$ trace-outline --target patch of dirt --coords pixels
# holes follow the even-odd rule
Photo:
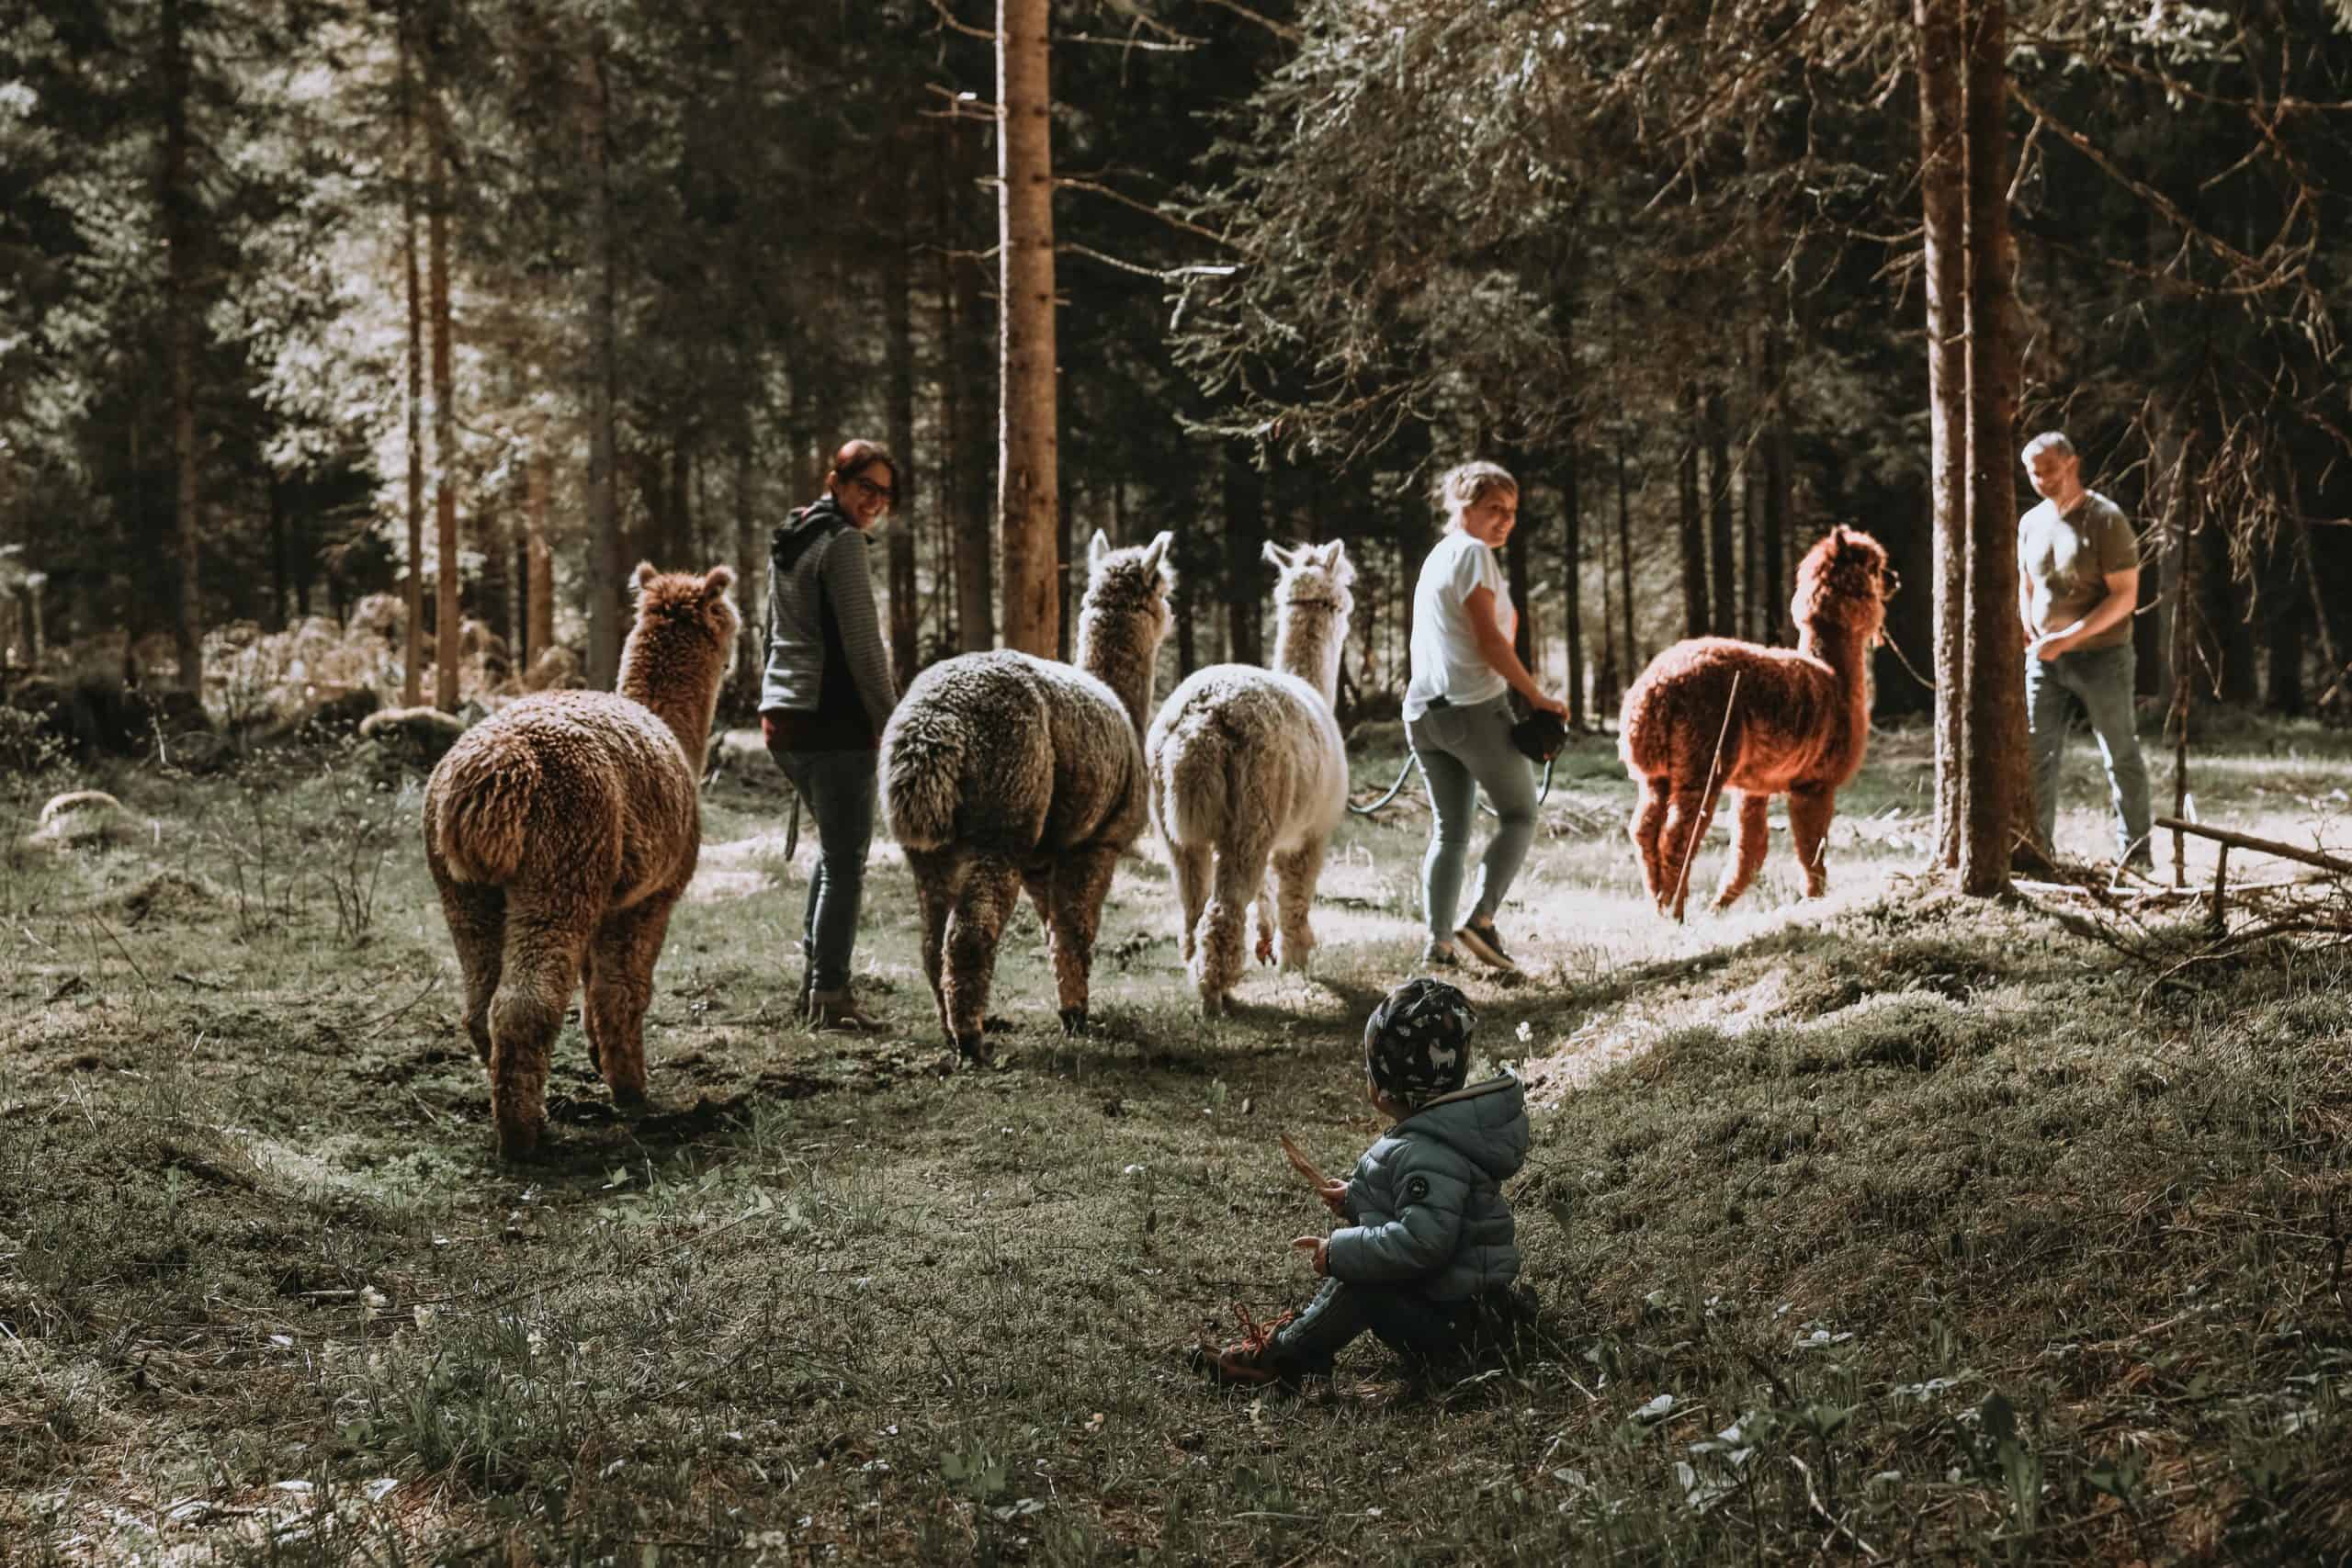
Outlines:
[[[227,901],[224,892],[205,879],[175,871],[164,871],[101,900],[100,908],[135,927],[151,919],[200,923]]]

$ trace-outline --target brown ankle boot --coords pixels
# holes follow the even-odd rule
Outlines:
[[[859,1008],[847,986],[833,990],[813,989],[808,994],[807,1011],[811,1021],[818,1029],[863,1032],[881,1028],[881,1021]]]

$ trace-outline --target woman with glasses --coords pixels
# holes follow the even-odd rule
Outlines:
[[[825,479],[825,494],[790,515],[772,535],[765,665],[760,704],[763,739],[814,820],[819,848],[804,915],[802,1009],[821,1028],[866,1029],[877,1021],[860,1009],[849,990],[850,967],[876,807],[876,752],[898,694],[875,606],[867,535],[896,499],[896,465],[880,444],[854,438],[839,447]]]

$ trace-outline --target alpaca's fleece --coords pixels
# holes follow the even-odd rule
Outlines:
[[[522,698],[465,732],[435,770],[425,788],[425,850],[466,979],[465,1025],[489,1068],[501,1149],[510,1158],[530,1153],[543,1131],[548,1054],[578,979],[587,987],[583,1022],[593,1057],[619,1102],[641,1101],[646,1089],[641,1027],[671,908],[691,878],[698,857],[701,749],[740,625],[729,569],[659,576],[649,564],[638,568],[638,616],[623,651],[618,693],[560,691]]]
[[[1114,550],[1096,534],[1078,638],[1080,669],[1011,650],[965,655],[931,667],[912,682],[883,731],[879,763],[886,819],[915,874],[924,918],[924,961],[945,1032],[964,1054],[977,1055],[998,941],[1021,886],[1026,886],[1049,930],[1064,1023],[1074,1030],[1085,1021],[1092,943],[1114,865],[1147,824],[1149,795],[1138,739],[1158,648],[1169,626],[1166,533],[1143,547]]]
[[[1661,652],[1626,693],[1621,715],[1620,752],[1641,793],[1629,830],[1639,851],[1646,889],[1661,911],[1680,919],[1687,897],[1689,863],[1707,831],[1720,790],[1738,792],[1732,855],[1713,900],[1718,909],[1735,901],[1752,881],[1766,852],[1768,798],[1787,794],[1791,829],[1811,897],[1826,891],[1822,853],[1837,792],[1860,767],[1868,737],[1868,654],[1882,634],[1886,600],[1898,585],[1883,549],[1867,535],[1840,525],[1811,549],[1800,568],[1791,611],[1801,633],[1797,649],[1778,649],[1717,637],[1686,640]]]
[[[1199,670],[1170,694],[1145,739],[1154,821],[1169,851],[1180,894],[1180,945],[1207,1015],[1223,1010],[1244,966],[1243,912],[1256,903],[1259,960],[1303,969],[1314,942],[1307,917],[1329,840],[1345,816],[1350,770],[1331,702],[1351,603],[1353,570],[1339,542],[1288,550],[1269,543],[1265,554],[1279,568],[1277,671],[1227,663]],[[1265,878],[1271,863],[1280,878],[1280,943]]]

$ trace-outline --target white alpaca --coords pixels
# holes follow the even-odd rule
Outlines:
[[[1301,970],[1314,944],[1308,916],[1329,837],[1345,817],[1350,770],[1333,707],[1355,573],[1340,542],[1288,550],[1268,543],[1265,557],[1279,568],[1274,670],[1227,663],[1197,671],[1170,694],[1145,739],[1154,821],[1170,853],[1182,905],[1181,947],[1206,1016],[1223,1011],[1244,967],[1241,922],[1246,906],[1257,904],[1257,959]],[[1279,878],[1279,945],[1265,882],[1270,863]]]

